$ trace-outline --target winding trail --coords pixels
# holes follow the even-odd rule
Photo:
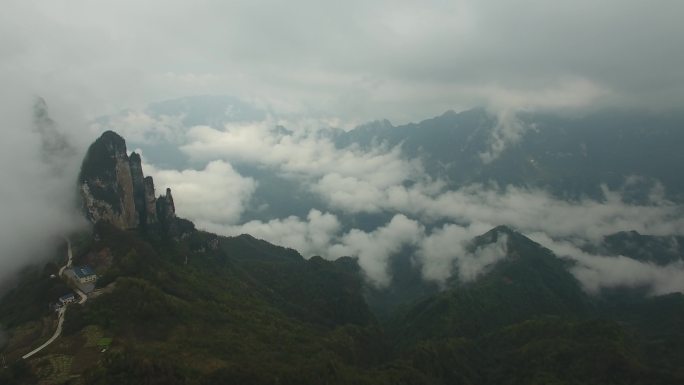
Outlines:
[[[23,356],[22,355],[22,359],[25,359],[29,358],[43,349],[49,345],[61,335],[63,325],[64,317],[66,310],[67,306],[63,306],[59,311],[59,316],[58,325],[56,330],[52,337],[43,344],[37,348]]]
[[[57,339],[61,335],[64,319],[68,305],[67,303],[61,308],[59,309],[58,316],[58,323],[57,328],[52,337],[43,344],[32,351],[22,356],[22,359],[27,359],[39,352]],[[66,239],[68,247],[67,251],[68,255],[68,259],[66,264],[59,269],[59,276],[61,279],[65,279],[64,274],[64,270],[71,267],[73,257],[70,240]],[[74,290],[80,297],[79,304],[84,304],[87,300],[87,295],[75,287]]]

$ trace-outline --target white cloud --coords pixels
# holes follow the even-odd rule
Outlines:
[[[0,289],[13,277],[21,267],[44,261],[54,253],[56,244],[71,232],[85,228],[85,221],[79,214],[74,197],[74,188],[81,156],[83,149],[78,141],[73,140],[74,131],[66,130],[58,123],[38,128],[36,122],[32,121],[31,98],[16,94],[0,103],[3,139],[0,143],[0,173],[3,177],[3,186],[0,192]],[[1,89],[0,98],[14,91]],[[61,114],[49,110],[53,118]],[[69,144],[66,149],[61,144]]]
[[[488,150],[479,154],[483,163],[487,164],[497,159],[506,148],[511,145],[517,144],[529,128],[515,116],[515,112],[510,110],[503,110],[498,113],[496,126],[493,128],[490,139],[490,146]]]
[[[24,244],[39,228],[54,234],[64,223],[61,197],[67,196],[69,176],[53,183],[33,148],[36,139],[22,130],[29,126],[16,117],[19,95],[41,94],[52,104],[71,105],[71,109],[57,108],[63,127],[79,127],[78,139],[86,130],[75,121],[187,94],[235,94],[270,107],[288,118],[304,117],[340,125],[380,118],[404,121],[435,115],[449,109],[485,104],[497,111],[544,108],[579,108],[603,105],[661,107],[681,107],[684,95],[682,22],[684,2],[668,0],[658,6],[635,0],[551,2],[467,1],[352,1],[339,4],[307,0],[294,3],[202,0],[191,3],[177,0],[127,1],[60,1],[38,2],[9,0],[0,14],[0,92],[5,138],[1,150],[5,179],[15,181],[0,192],[5,212],[2,245]],[[647,234],[683,234],[682,208],[661,200],[649,205],[627,205],[609,191],[605,202],[590,201],[562,202],[539,190],[466,186],[454,191],[443,191],[443,184],[425,177],[418,162],[402,159],[400,148],[338,149],[325,136],[292,124],[293,133],[278,133],[273,129],[279,118],[264,122],[228,126],[224,131],[199,126],[190,130],[184,152],[209,163],[204,170],[167,171],[145,170],[162,186],[173,186],[180,214],[212,226],[236,224],[255,187],[255,181],[238,175],[227,162],[239,161],[272,168],[301,179],[334,209],[351,213],[401,213],[427,223],[442,220],[466,223],[473,229],[485,224],[509,224],[525,232],[543,231],[553,237],[576,237],[595,241],[613,231],[634,229]],[[177,117],[154,118],[133,111],[115,122],[127,137],[142,141],[183,135]],[[504,118],[483,158],[488,161],[521,138],[527,128]],[[320,249],[334,229],[332,225],[320,235],[302,238]],[[6,247],[4,255],[17,255],[22,247]],[[647,31],[634,25],[649,25]]]
[[[231,224],[237,222],[248,204],[257,186],[257,182],[253,178],[244,177],[235,171],[230,164],[220,160],[216,160],[208,163],[203,170],[160,170],[148,164],[143,164],[143,169],[147,175],[153,176],[158,194],[162,193],[167,187],[171,188],[176,207],[176,211],[179,216],[191,219],[199,224],[204,223]]]
[[[192,127],[188,133],[188,144],[181,146],[182,150],[192,158],[197,160],[220,159],[253,163],[259,165],[277,168],[285,172],[311,178],[317,178],[334,172],[346,177],[350,176],[365,180],[372,180],[377,184],[385,186],[400,183],[412,172],[420,169],[419,163],[402,160],[400,148],[389,149],[380,146],[368,151],[364,151],[354,146],[338,149],[319,127],[302,127],[297,124],[287,127],[288,131],[278,130],[278,122],[271,118],[263,121],[246,123],[227,123],[223,131],[205,126]]]
[[[672,263],[666,266],[660,266],[649,263],[644,263],[622,256],[610,257],[581,254],[572,255],[578,264],[570,270],[583,285],[586,290],[591,293],[599,293],[600,289],[625,287],[632,288],[646,287],[652,295],[659,295],[677,292],[684,292],[684,262],[680,261]]]
[[[437,192],[422,185],[418,184],[411,187],[395,186],[386,190],[388,199],[381,199],[378,204],[385,210],[395,210],[416,216],[427,222],[446,219],[462,223],[470,223],[503,224],[512,226],[524,232],[544,231],[554,237],[577,237],[595,241],[606,235],[619,231],[635,230],[645,234],[661,235],[684,234],[684,208],[666,200],[654,201],[648,204],[630,204],[623,201],[619,190],[615,191],[604,188],[605,201],[599,201],[587,198],[574,201],[568,201],[557,198],[543,190],[509,186],[502,188],[495,186],[469,185],[456,190]]]
[[[682,207],[664,199],[661,186],[656,184],[648,203],[634,204],[623,201],[621,191],[604,188],[604,199],[600,201],[586,198],[573,201],[562,200],[543,190],[510,186],[502,188],[495,185],[466,185],[457,190],[446,190],[444,181],[433,180],[423,171],[419,160],[408,160],[403,157],[400,147],[388,148],[379,145],[366,150],[359,147],[336,148],[325,131],[315,126],[295,127],[290,131],[277,128],[273,118],[260,122],[227,124],[224,130],[201,126],[192,128],[183,151],[199,161],[217,158],[270,168],[300,181],[328,204],[328,209],[352,214],[365,213],[399,213],[400,217],[417,226],[444,221],[458,223],[442,227],[427,235],[417,230],[408,232],[417,236],[404,238],[389,236],[384,226],[368,233],[354,228],[346,233],[333,213],[325,213],[335,219],[334,225],[321,227],[321,236],[311,236],[316,225],[310,212],[308,220],[292,217],[264,222],[253,221],[242,225],[234,225],[236,216],[222,223],[218,217],[206,221],[191,213],[191,217],[206,227],[224,234],[252,233],[269,241],[298,249],[305,255],[320,254],[330,258],[347,254],[359,257],[359,262],[371,281],[384,286],[390,281],[385,267],[389,256],[407,244],[417,245],[424,275],[427,279],[442,282],[452,273],[450,268],[455,262],[462,281],[471,280],[500,255],[493,252],[477,258],[464,250],[465,242],[497,225],[509,225],[524,233],[544,233],[551,239],[577,239],[586,242],[599,242],[604,236],[620,231],[635,230],[645,234],[661,235],[684,234],[684,211]],[[494,156],[506,146],[520,139],[521,132],[503,127],[499,136],[500,144],[493,144],[490,155]],[[639,178],[631,177],[626,182],[627,189]],[[399,226],[390,222],[386,227]]]
[[[529,234],[532,239],[553,251],[557,256],[570,258],[576,263],[570,270],[589,293],[598,294],[603,288],[647,288],[651,294],[656,295],[666,294],[674,292],[684,292],[684,262],[680,260],[665,266],[656,265],[649,262],[643,262],[622,256],[611,256],[593,255],[585,252],[571,242],[556,240],[543,233]]]
[[[0,16],[0,69],[12,77],[24,80],[26,90],[67,101],[91,117],[156,100],[191,94],[229,93],[254,98],[301,115],[337,116],[346,121],[385,118],[407,121],[485,102],[522,106],[559,106],[598,103],[681,106],[684,78],[679,74],[683,64],[680,15],[682,2],[667,1],[657,7],[635,0],[577,1],[546,4],[535,1],[510,2],[502,1],[411,1],[347,2],[343,5],[302,0],[289,3],[201,0],[193,4],[177,0],[151,0],[143,4],[126,1],[73,1],[37,2],[9,0]],[[633,26],[648,25],[648,31]],[[177,20],[197,21],[179,24]]]
[[[234,236],[242,234],[249,234],[257,238],[266,240],[275,244],[296,249],[306,258],[316,255],[327,256],[327,251],[333,241],[341,230],[340,222],[335,215],[312,209],[305,220],[292,216],[282,219],[273,219],[267,222],[253,221],[238,225],[224,225],[206,221],[199,221],[195,223],[201,228],[224,235]]]
[[[381,287],[388,285],[391,279],[387,271],[387,259],[404,247],[417,245],[423,237],[424,229],[418,222],[399,214],[395,216],[386,224],[370,232],[354,229],[342,234],[343,228],[337,217],[333,214],[312,209],[305,219],[292,216],[286,218],[267,221],[252,221],[238,225],[222,225],[214,223],[198,221],[197,226],[223,235],[237,235],[246,233],[269,242],[298,250],[306,258],[316,255],[331,259],[347,256],[358,257],[359,264],[370,282]]]
[[[456,263],[458,276],[462,282],[472,281],[481,273],[484,268],[505,255],[505,248],[503,254],[494,252],[500,249],[501,245],[495,243],[494,250],[488,247],[476,251],[475,255],[468,251],[468,244],[473,238],[490,230],[493,226],[481,223],[469,226],[461,226],[453,224],[449,224],[434,230],[421,241],[418,252],[422,266],[422,273],[424,278],[432,281],[443,282],[454,273],[453,268]]]
[[[129,142],[140,143],[157,143],[163,140],[174,142],[181,141],[185,134],[186,129],[183,124],[183,115],[163,115],[156,117],[142,111],[129,110],[122,113],[113,115],[104,124],[100,123],[95,123],[91,125],[90,130],[97,133],[107,130],[113,130],[123,137]]]
[[[331,257],[351,256],[358,257],[359,264],[370,281],[380,287],[386,286],[392,281],[387,268],[387,264],[389,257],[400,251],[403,247],[416,245],[423,237],[424,229],[421,224],[398,213],[386,225],[368,233],[357,229],[353,229],[340,238],[340,243],[331,247],[329,253]]]

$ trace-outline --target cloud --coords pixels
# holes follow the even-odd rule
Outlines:
[[[249,234],[257,238],[266,240],[272,243],[296,249],[306,258],[317,255],[330,259],[334,259],[344,256],[356,257],[369,282],[381,287],[389,285],[391,278],[387,270],[388,259],[405,247],[416,246],[424,236],[424,227],[418,222],[400,214],[396,215],[384,225],[368,232],[357,229],[351,229],[343,233],[344,229],[338,218],[333,214],[312,209],[305,219],[292,216],[285,218],[266,221],[251,221],[237,225],[224,225],[198,221],[198,227],[224,235],[233,236],[241,234]]]
[[[31,98],[22,98],[18,96],[14,99],[5,99],[0,108],[0,114],[3,118],[2,127],[3,139],[0,143],[0,166],[4,181],[0,194],[1,213],[0,218],[0,286],[11,281],[13,276],[21,267],[44,260],[50,255],[59,239],[85,224],[75,204],[76,200],[75,184],[80,162],[79,156],[83,151],[78,142],[68,141],[69,135],[50,116],[46,107],[42,101],[37,102],[38,110],[31,110]]]
[[[401,160],[401,148],[387,148],[379,146],[368,151],[354,146],[338,149],[329,137],[325,128],[295,124],[284,129],[278,122],[271,118],[262,121],[229,123],[221,130],[205,126],[194,126],[188,132],[188,144],[181,146],[182,150],[195,160],[224,159],[232,161],[253,163],[264,166],[274,167],[290,174],[316,178],[335,172],[341,175],[365,179],[372,179],[383,185],[390,185],[400,182],[414,170],[420,169],[419,163]]]
[[[431,234],[422,239],[418,253],[422,267],[423,277],[428,280],[438,282],[444,282],[453,275],[455,266],[460,282],[468,282],[473,280],[488,266],[505,256],[505,237],[501,237],[496,244],[479,248],[473,253],[468,250],[468,246],[473,238],[490,230],[493,226],[485,224],[479,224],[468,226],[461,226],[453,224],[447,224],[440,228],[434,229]]]
[[[347,229],[335,213],[311,210],[306,218],[291,217],[239,224],[240,216],[254,189],[254,181],[237,175],[225,161],[213,161],[205,171],[155,172],[167,185],[177,185],[179,209],[185,207],[185,215],[196,222],[199,227],[225,235],[248,233],[271,242],[299,250],[306,257],[320,255],[331,259],[346,255],[357,257],[369,281],[381,287],[388,285],[391,281],[387,268],[389,258],[406,247],[414,247],[425,279],[442,283],[456,272],[460,281],[467,282],[477,278],[489,266],[505,256],[505,244],[498,244],[472,252],[466,247],[471,239],[500,224],[509,225],[539,241],[561,256],[569,256],[579,264],[572,270],[588,291],[593,293],[604,287],[646,285],[652,287],[655,294],[680,289],[681,266],[658,267],[619,257],[593,256],[581,251],[579,247],[565,248],[558,246],[571,243],[598,243],[606,236],[621,231],[635,230],[645,234],[662,235],[684,234],[683,207],[663,199],[662,189],[656,184],[647,203],[635,204],[625,201],[620,190],[604,189],[604,200],[582,199],[571,201],[561,200],[542,190],[509,186],[503,189],[496,186],[471,185],[455,190],[444,190],[441,182],[417,183],[407,187],[400,178],[377,182],[352,173],[346,178],[335,172],[322,175],[310,188],[324,196],[334,209],[349,213],[397,212],[389,222],[373,230]],[[305,180],[322,174],[329,159],[336,159],[340,165],[347,159],[347,153],[330,147],[331,154],[322,155],[321,168],[311,169],[303,162],[275,156],[283,167]],[[220,186],[204,183],[205,178],[212,181],[223,180]],[[194,187],[183,190],[181,186],[188,181]],[[627,189],[639,178],[628,178]],[[375,155],[359,153],[362,160]],[[266,157],[262,164],[276,163]],[[227,185],[242,192],[228,191]],[[447,221],[438,228],[430,225]],[[204,194],[203,189],[220,193]],[[611,263],[615,263],[618,268],[611,270]],[[402,162],[399,156],[390,159]],[[215,207],[225,207],[223,212]]]
[[[632,204],[624,201],[620,190],[611,190],[604,187],[604,197],[602,201],[586,198],[573,201],[563,200],[555,197],[548,192],[540,189],[509,186],[502,188],[495,185],[468,185],[456,190],[440,190],[431,185],[416,184],[410,187],[396,185],[384,190],[376,204],[386,211],[399,211],[419,218],[427,223],[443,220],[450,220],[457,223],[490,224],[494,225],[501,224],[509,225],[525,232],[543,231],[555,237],[577,237],[595,241],[606,235],[619,231],[635,230],[645,234],[661,235],[680,234],[684,233],[683,206],[662,199],[643,204]],[[345,207],[353,211],[355,206]]]
[[[675,292],[684,292],[684,261],[680,260],[664,266],[657,265],[649,262],[643,262],[623,256],[611,256],[593,255],[584,251],[573,242],[553,239],[544,233],[528,234],[532,239],[553,251],[557,256],[568,258],[576,263],[570,270],[582,284],[585,290],[593,294],[599,294],[603,288],[647,288],[652,295],[660,295]]]
[[[329,253],[330,257],[352,256],[357,257],[360,265],[368,279],[379,287],[387,286],[392,280],[387,269],[390,256],[397,253],[404,247],[416,245],[423,238],[424,228],[418,221],[412,220],[401,214],[397,214],[385,225],[371,232],[365,232],[354,228],[341,238],[339,243],[331,247]]]
[[[176,211],[179,216],[190,218],[200,224],[229,224],[236,223],[246,208],[257,186],[257,182],[252,178],[244,177],[234,170],[230,164],[220,160],[216,160],[208,163],[203,170],[160,170],[149,164],[144,164],[143,168],[146,174],[154,177],[155,187],[159,190],[167,187],[171,188],[176,206]]]
[[[561,201],[538,189],[473,185],[446,192],[444,184],[425,175],[419,161],[404,159],[400,148],[338,149],[323,131],[290,122],[306,119],[348,127],[354,122],[385,118],[404,122],[476,105],[487,105],[501,118],[481,159],[490,161],[520,140],[528,129],[513,118],[518,110],[593,108],[597,106],[681,108],[684,97],[684,48],[681,1],[667,0],[657,6],[637,0],[543,2],[535,1],[351,1],[338,4],[308,0],[284,3],[270,0],[261,2],[200,0],[191,4],[181,0],[40,2],[9,0],[0,14],[0,101],[4,133],[0,154],[6,186],[0,193],[4,213],[0,221],[3,273],[36,256],[39,235],[65,232],[74,222],[67,219],[79,155],[59,166],[65,172],[57,179],[39,148],[63,149],[60,132],[71,141],[90,136],[80,121],[130,107],[135,108],[114,121],[131,141],[184,140],[183,151],[206,164],[202,170],[146,170],[161,185],[173,186],[180,213],[208,226],[235,226],[256,187],[256,181],[238,175],[231,165],[240,162],[270,168],[300,180],[328,204],[322,217],[277,219],[269,227],[276,228],[282,223],[301,226],[305,236],[291,244],[311,244],[311,250],[325,251],[324,242],[345,246],[344,240],[394,239],[383,250],[414,241],[408,229],[402,238],[383,233],[337,230],[329,214],[390,213],[408,228],[448,221],[473,229],[490,224],[509,224],[525,232],[544,232],[554,239],[576,238],[594,241],[611,232],[628,229],[656,235],[683,234],[682,209],[654,194],[652,204],[633,205],[623,202],[618,191],[607,191],[605,200]],[[278,114],[262,122],[231,124],[222,129],[200,126],[190,128],[180,125],[180,116],[138,113],[134,109],[152,101],[183,95],[236,94]],[[47,99],[58,130],[35,128],[25,96],[38,93]],[[371,275],[383,282],[382,268],[370,258],[370,245],[359,250]],[[317,235],[309,223],[325,219],[328,225]],[[435,252],[435,262],[458,257]],[[84,144],[67,141],[80,155]],[[428,267],[426,275],[438,277],[437,268]],[[292,131],[277,129],[284,122]],[[292,239],[284,234],[273,239]]]
[[[90,130],[94,132],[103,132],[107,130],[113,130],[123,137],[129,142],[140,144],[146,144],[157,143],[161,141],[177,142],[181,140],[184,136],[186,128],[183,124],[183,114],[154,116],[144,111],[128,110],[127,111],[113,115],[104,122],[95,122],[90,126]]]
[[[301,180],[310,190],[325,199],[332,207],[354,212],[377,212],[383,210],[380,201],[386,196],[386,190],[415,178],[426,178],[419,160],[403,159],[400,147],[389,148],[379,145],[367,150],[354,145],[338,149],[329,136],[329,131],[324,128],[294,125],[291,131],[284,129],[271,119],[258,122],[242,123],[228,123],[223,130],[202,126],[192,127],[188,133],[188,142],[180,148],[195,161],[205,161],[218,158],[233,162],[252,164],[275,170],[280,174]]]
[[[223,130],[204,126],[193,127],[188,133],[188,141],[181,149],[196,160],[220,159],[263,167],[295,179],[323,200],[335,225],[322,227],[322,236],[311,237],[312,229],[320,225],[312,223],[311,212],[308,219],[292,217],[264,222],[254,221],[238,226],[235,215],[221,224],[218,217],[209,222],[190,212],[189,216],[207,228],[226,234],[245,232],[300,250],[307,257],[315,253],[330,258],[343,255],[357,256],[369,279],[381,286],[391,281],[386,269],[388,257],[407,245],[416,245],[424,277],[442,283],[453,273],[452,266],[456,266],[461,281],[472,280],[501,255],[493,249],[474,257],[464,246],[471,238],[501,224],[511,226],[526,234],[542,233],[554,240],[573,240],[589,243],[600,242],[603,237],[619,231],[635,230],[645,234],[660,235],[684,234],[684,208],[665,199],[662,185],[654,183],[645,203],[634,203],[622,197],[638,184],[644,184],[643,177],[628,176],[622,189],[611,190],[603,186],[603,200],[584,198],[569,201],[558,198],[541,189],[509,186],[470,184],[455,190],[446,189],[447,184],[426,174],[419,159],[405,159],[400,146],[389,148],[379,144],[366,148],[355,146],[336,148],[327,129],[309,125],[284,129],[271,118],[260,122],[227,123]],[[392,237],[386,234],[386,227],[397,226],[391,222],[372,231],[345,228],[335,213],[347,215],[370,214],[398,215],[420,228],[427,226],[431,231],[413,231],[414,237]],[[486,156],[495,158],[503,148],[520,140],[526,128],[517,127],[514,115],[505,115],[496,129],[492,146]],[[432,230],[433,224],[452,223]],[[588,290],[593,290],[588,280]]]
[[[492,266],[497,262],[503,259],[507,256],[507,249],[508,235],[504,235],[498,238],[496,243],[489,244],[477,247],[473,252],[468,252],[457,258],[458,273],[461,282],[469,282],[474,280],[480,276],[486,269]]]
[[[509,110],[503,110],[499,112],[496,126],[493,128],[490,139],[490,148],[486,151],[479,154],[481,160],[486,164],[490,163],[498,158],[499,156],[508,146],[517,144],[529,128],[523,122],[516,118],[515,113]]]
[[[341,230],[341,224],[335,215],[311,209],[305,220],[292,216],[282,219],[273,219],[266,222],[253,220],[239,225],[223,225],[202,221],[196,222],[199,227],[224,235],[234,236],[242,234],[249,234],[257,238],[266,240],[272,243],[298,250],[304,257],[309,258],[315,255],[327,256],[328,249]]]
[[[588,256],[584,254],[575,254],[571,257],[579,263],[570,270],[583,285],[586,290],[591,293],[600,293],[600,289],[625,287],[632,288],[638,288],[647,287],[651,295],[659,295],[677,292],[684,292],[684,262],[680,261],[672,263],[666,266],[660,266],[649,263],[644,263],[622,256],[613,257],[597,256]]]
[[[152,0],[142,4],[125,1],[32,2],[9,0],[0,16],[0,68],[11,77],[30,83],[30,92],[37,92],[52,100],[57,96],[91,116],[188,94],[234,94],[257,99],[280,110],[307,116],[334,116],[347,121],[386,118],[402,122],[483,103],[508,106],[625,105],[680,107],[684,94],[682,26],[678,17],[684,10],[682,2],[667,0],[654,7],[639,0],[571,1],[549,4],[529,0],[513,3],[505,1],[353,1],[337,4],[300,0],[284,4],[272,0],[259,2],[203,0],[192,4],[178,0]]]

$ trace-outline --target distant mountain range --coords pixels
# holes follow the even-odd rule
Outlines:
[[[684,180],[675,169],[684,162],[681,146],[684,141],[684,112],[663,113],[614,109],[572,114],[531,112],[502,115],[494,114],[481,107],[461,112],[448,111],[439,116],[419,122],[395,126],[386,120],[367,123],[349,131],[328,127],[328,134],[339,148],[356,145],[368,148],[383,143],[390,147],[401,145],[403,157],[420,159],[431,177],[446,180],[450,189],[474,183],[495,183],[501,186],[511,185],[543,188],[562,198],[601,197],[601,185],[623,189],[627,198],[644,202],[657,182],[665,188],[665,198],[684,203]],[[136,128],[134,138],[130,139],[132,148],[142,148],[146,157],[154,164],[181,169],[192,165],[190,159],[177,148],[186,141],[185,131],[192,126],[204,125],[222,129],[226,123],[261,121],[276,113],[233,97],[197,96],[152,104],[143,113],[165,126],[165,130]],[[278,175],[244,165],[236,165],[247,176],[256,175],[267,185],[290,185]],[[119,115],[101,118],[95,123],[103,129],[120,129],[121,117],[132,112],[126,111]],[[282,216],[287,210],[276,205],[272,216]],[[266,186],[256,194],[268,194]],[[289,202],[295,208],[302,202]]]
[[[417,123],[395,126],[386,120],[370,123],[339,135],[336,140],[339,146],[358,144],[368,147],[375,143],[386,143],[392,146],[401,145],[407,157],[422,159],[430,175],[446,179],[453,188],[467,184],[493,182],[503,186],[508,184],[544,188],[561,197],[574,198],[583,196],[600,197],[602,183],[612,188],[625,187],[631,198],[638,201],[646,199],[650,188],[658,181],[665,186],[668,198],[681,202],[684,197],[684,180],[673,167],[684,163],[684,154],[681,150],[684,137],[684,114],[660,114],[607,110],[579,116],[567,116],[544,113],[519,113],[505,122],[481,108],[458,113],[449,111],[440,116]],[[501,140],[501,148],[493,150],[496,140]]]

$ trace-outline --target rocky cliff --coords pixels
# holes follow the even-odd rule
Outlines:
[[[89,148],[83,161],[79,178],[79,190],[85,215],[92,222],[105,221],[123,229],[136,228],[157,222],[157,215],[158,207],[163,206],[165,215],[169,215],[169,211],[175,216],[173,201],[169,188],[161,204],[155,198],[154,183],[151,177],[144,177],[139,154],[134,152],[128,157],[125,140],[113,131],[106,131]]]
[[[171,193],[171,189],[167,187],[165,195],[160,195],[156,202],[156,206],[158,218],[160,222],[168,222],[174,218],[175,218],[175,206],[173,198]]]
[[[133,191],[133,198],[138,219],[139,224],[147,224],[147,216],[145,192],[144,179],[140,155],[134,152],[132,152],[129,157],[129,165],[131,174]]]
[[[145,209],[148,223],[153,223],[157,222],[157,218],[156,201],[154,183],[153,178],[150,176],[144,178]]]

